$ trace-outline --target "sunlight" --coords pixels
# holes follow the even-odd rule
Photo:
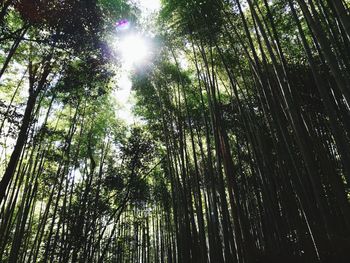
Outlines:
[[[161,5],[160,0],[139,0],[140,6],[143,10],[144,11],[148,11],[152,12],[157,11],[160,9]]]
[[[141,33],[137,33],[133,27],[127,19],[123,19],[116,22],[116,30],[118,33],[113,44],[115,50],[121,59],[121,69],[117,84],[117,88],[113,93],[119,106],[119,107],[116,113],[119,118],[129,125],[135,122],[140,122],[141,120],[132,113],[133,102],[132,101],[133,97],[131,89],[132,84],[130,77],[131,73],[136,68],[148,64],[153,56],[153,46],[152,41],[144,37]],[[159,11],[161,6],[160,0],[129,0],[137,6],[138,6],[141,12],[141,19],[148,21],[149,17],[155,12]]]
[[[121,41],[118,46],[118,48],[121,54],[122,59],[124,63],[124,66],[129,67],[143,62],[146,60],[150,53],[149,46],[145,39],[143,38],[139,35],[135,34],[131,34],[124,37]]]

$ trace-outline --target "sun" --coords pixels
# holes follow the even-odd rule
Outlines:
[[[143,63],[147,59],[150,54],[150,48],[148,43],[147,42],[141,35],[137,34],[131,34],[124,36],[120,41],[118,48],[123,61],[125,66],[132,66],[134,65]]]

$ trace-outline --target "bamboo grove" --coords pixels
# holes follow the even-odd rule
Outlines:
[[[160,47],[150,65],[137,68],[133,74],[134,112],[143,121],[129,126],[118,118],[113,93],[118,58],[107,44],[111,21],[128,16],[137,23],[138,11],[129,1],[111,0],[80,0],[51,1],[8,0],[1,2],[0,69],[0,157],[0,262],[99,262],[185,263],[322,262],[348,262],[350,255],[350,35],[349,0],[164,0],[157,18],[154,38]]]

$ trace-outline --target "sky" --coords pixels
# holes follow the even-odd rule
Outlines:
[[[161,5],[160,2],[160,0],[139,0],[140,3],[140,7],[144,10],[141,11],[145,12],[149,12],[149,11],[153,12],[159,10]]]
[[[132,113],[132,109],[133,105],[131,92],[132,84],[130,77],[132,73],[133,67],[142,65],[142,63],[147,63],[147,60],[150,59],[150,55],[152,52],[152,45],[145,40],[140,33],[133,33],[129,35],[127,34],[114,45],[122,59],[121,71],[118,77],[117,87],[114,93],[117,102],[120,106],[116,113],[118,117],[125,121],[128,124],[132,124],[138,120]],[[142,12],[142,16],[145,18],[160,9],[160,0],[131,0],[132,2],[137,4]]]

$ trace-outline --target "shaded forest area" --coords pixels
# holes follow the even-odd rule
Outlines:
[[[344,263],[350,260],[350,23],[349,0],[162,0],[162,7],[156,18],[154,39],[159,43],[158,53],[150,65],[137,68],[133,74],[134,112],[143,121],[129,126],[118,118],[113,93],[119,59],[109,44],[115,21],[126,17],[137,24],[140,10],[126,0],[1,0],[0,16],[0,262],[60,262],[221,263],[225,262],[242,263],[305,262]]]

